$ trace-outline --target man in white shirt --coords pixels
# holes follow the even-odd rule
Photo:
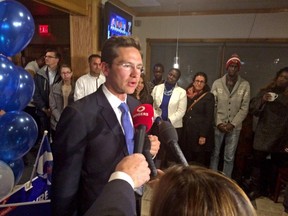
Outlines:
[[[96,91],[100,86],[102,84],[106,81],[106,79],[101,70],[101,56],[96,54],[91,54],[88,59],[90,71],[89,73],[82,76],[76,81],[74,95],[74,101],[78,100]]]

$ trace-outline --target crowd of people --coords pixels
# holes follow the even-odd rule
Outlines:
[[[88,57],[89,72],[74,81],[72,69],[68,64],[61,64],[61,55],[57,50],[49,49],[32,63],[28,63],[25,69],[33,75],[35,83],[35,91],[31,104],[35,108],[35,113],[41,134],[47,129],[51,138],[54,163],[52,185],[52,215],[108,215],[117,215],[123,211],[123,215],[139,215],[140,207],[134,207],[134,190],[148,181],[150,172],[143,156],[129,151],[128,141],[135,142],[128,137],[129,133],[124,122],[125,108],[128,115],[128,124],[132,124],[131,114],[136,107],[145,103],[153,105],[155,122],[148,136],[151,146],[150,153],[160,169],[169,169],[160,175],[155,184],[151,210],[152,216],[171,215],[210,215],[217,211],[219,215],[257,215],[250,202],[263,194],[263,175],[266,171],[263,162],[269,154],[277,166],[287,166],[288,140],[288,67],[282,69],[277,72],[275,78],[254,97],[250,99],[250,83],[240,76],[241,60],[237,54],[233,54],[227,61],[225,66],[226,72],[222,77],[214,81],[211,88],[208,85],[208,75],[203,72],[197,72],[185,90],[177,84],[182,72],[174,67],[169,70],[166,78],[163,64],[158,63],[153,66],[153,78],[149,82],[145,76],[139,41],[132,37],[113,37],[105,42],[101,55],[93,54]],[[253,161],[248,178],[243,187],[249,198],[249,200],[241,188],[232,180],[234,161],[242,124],[248,113],[255,116],[258,120],[254,135],[253,152]],[[190,166],[175,166],[177,160],[167,145],[160,145],[157,125],[163,121],[169,121],[177,132],[179,144]],[[107,203],[108,195],[113,201]],[[5,111],[1,110],[1,115],[5,115]]]

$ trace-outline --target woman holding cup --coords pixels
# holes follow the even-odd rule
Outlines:
[[[258,122],[255,131],[253,146],[253,164],[250,178],[248,182],[248,194],[250,199],[254,199],[266,193],[266,188],[263,187],[263,177],[268,168],[263,166],[267,156],[271,154],[271,159],[274,165],[278,166],[288,166],[288,66],[278,71],[274,79],[265,87],[260,90],[256,97],[252,98],[250,105],[250,111],[254,116],[258,117]]]

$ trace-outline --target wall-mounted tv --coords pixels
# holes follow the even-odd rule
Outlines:
[[[106,2],[104,6],[104,34],[104,40],[108,39],[113,36],[127,36],[132,35],[133,16],[114,5],[109,2]]]

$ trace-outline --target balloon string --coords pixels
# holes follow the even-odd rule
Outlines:
[[[46,131],[45,129],[40,145],[37,155],[37,156],[35,160],[35,162],[33,166],[33,170],[31,174],[30,180],[29,180],[28,184],[25,185],[25,189],[26,191],[30,189],[31,187],[32,189],[32,181],[36,171],[36,169],[40,155],[42,147],[44,140],[48,133],[47,129]]]

